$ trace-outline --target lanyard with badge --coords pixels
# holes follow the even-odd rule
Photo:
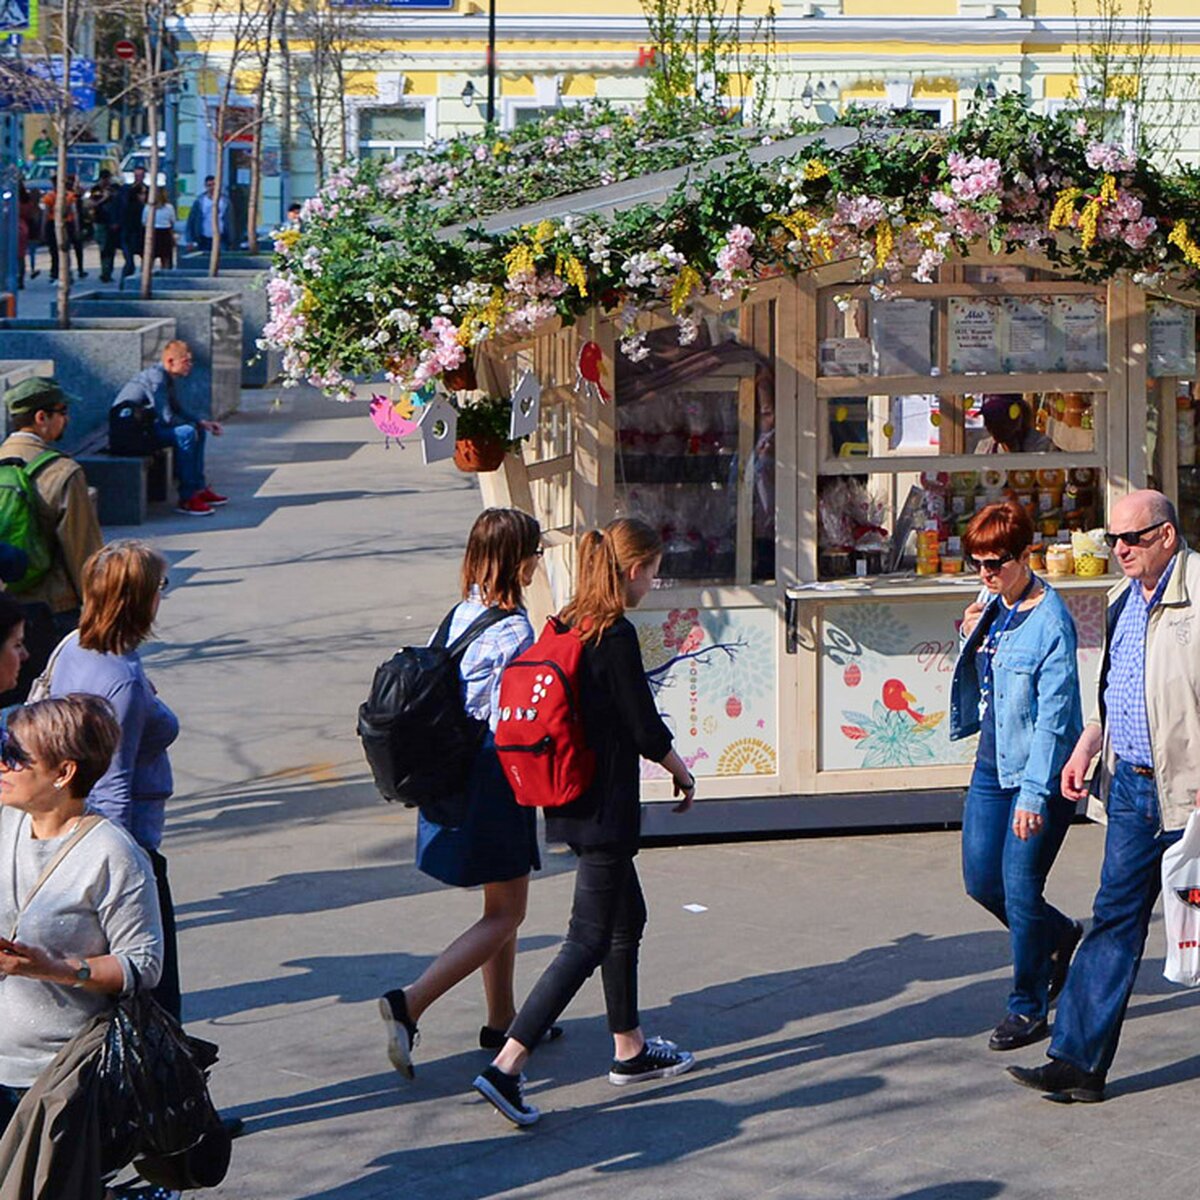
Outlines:
[[[985,638],[981,651],[984,660],[983,675],[981,682],[981,694],[984,708],[990,708],[993,674],[993,664],[1000,640],[1011,624],[1022,605],[1029,596],[1036,582],[1036,576],[1031,572],[1030,579],[1014,605],[1009,607],[998,597],[997,602],[1005,611],[1004,619],[998,623],[994,618]]]

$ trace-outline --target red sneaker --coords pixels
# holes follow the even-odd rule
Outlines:
[[[206,487],[197,493],[198,498],[210,505],[215,507],[223,505],[228,502],[228,497],[219,494],[209,487]]]
[[[203,493],[197,493],[185,501],[181,501],[175,512],[188,515],[203,516],[214,515],[215,511],[213,507],[202,498]]]

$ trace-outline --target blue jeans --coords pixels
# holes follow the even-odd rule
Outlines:
[[[155,424],[155,432],[160,444],[174,447],[174,468],[179,487],[180,500],[184,502],[205,488],[205,431],[198,426],[187,424],[171,426],[158,419]]]
[[[1010,929],[1014,976],[1007,1011],[1037,1020],[1045,1017],[1048,1010],[1048,988],[1052,951],[1074,929],[1071,920],[1044,900],[1044,886],[1072,818],[1074,806],[1060,797],[1051,798],[1045,810],[1042,833],[1023,841],[1011,831],[1019,789],[1001,789],[995,771],[976,767],[965,802],[962,835],[962,867],[966,892]]]
[[[1161,889],[1161,860],[1165,849],[1182,837],[1182,830],[1163,833],[1155,780],[1136,775],[1128,764],[1119,761],[1109,790],[1105,850],[1099,888],[1094,901],[1093,925],[1079,947],[1058,1006],[1049,1055],[1086,1071],[1106,1074],[1115,1056],[1123,1019],[1142,957],[1151,913]]]

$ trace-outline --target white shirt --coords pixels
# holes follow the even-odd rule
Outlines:
[[[168,202],[157,207],[154,212],[154,229],[173,229],[176,222],[176,214],[174,206]],[[142,218],[142,223],[145,224],[149,210],[149,205],[143,209]]]

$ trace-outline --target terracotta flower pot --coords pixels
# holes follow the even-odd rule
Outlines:
[[[506,451],[504,443],[494,438],[464,438],[456,441],[454,459],[456,466],[465,473],[483,473],[495,470],[502,464]]]
[[[469,358],[459,366],[443,373],[443,381],[446,387],[455,391],[470,391],[478,389],[478,382],[474,362]]]

